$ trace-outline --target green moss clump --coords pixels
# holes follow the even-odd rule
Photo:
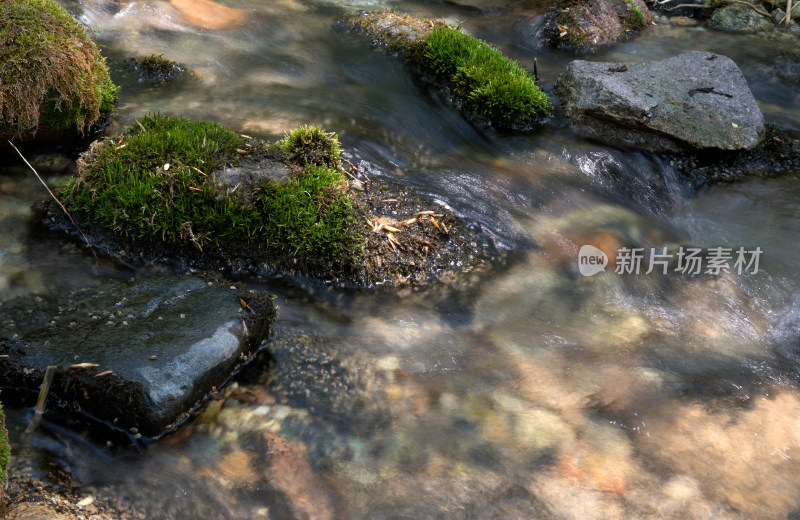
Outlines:
[[[476,118],[500,127],[521,128],[533,126],[552,111],[553,107],[545,93],[541,91],[535,79],[518,63],[507,58],[484,42],[449,27],[438,26],[425,40],[425,46],[417,63],[422,72],[430,76],[436,81],[450,89],[458,103]]]
[[[4,20],[0,28],[0,131],[13,134],[15,138],[34,135],[41,125],[54,130],[75,130],[83,133],[99,121],[109,116],[116,102],[117,87],[112,83],[104,60],[95,44],[78,22],[62,8],[49,0],[2,0],[0,4],[0,19]]]
[[[132,57],[128,58],[122,61],[131,71],[138,73],[140,81],[153,82],[166,82],[179,77],[183,75],[186,71],[185,65],[164,58],[163,54],[151,54],[150,56]]]
[[[10,462],[11,453],[8,438],[8,433],[5,424],[5,418],[2,406],[0,403],[0,487],[5,481],[5,480]],[[2,497],[2,492],[0,489],[0,500]]]
[[[639,31],[645,26],[645,16],[633,0],[626,0],[626,4],[628,5],[629,9],[628,13],[622,19],[623,25],[627,33]]]
[[[332,136],[317,128],[302,128],[290,133],[275,148],[293,150],[296,157],[319,157],[320,147],[335,152],[319,165],[310,160],[305,167],[293,169],[288,177],[277,179],[265,176],[252,187],[252,202],[220,189],[213,178],[225,167],[240,168],[244,160],[273,160],[263,146],[244,142],[240,136],[216,123],[195,121],[149,114],[131,126],[122,140],[107,139],[95,145],[81,161],[78,174],[65,188],[63,198],[68,209],[89,216],[94,223],[117,234],[138,239],[157,239],[171,244],[220,245],[224,241],[245,242],[296,255],[336,261],[354,257],[363,242],[363,236],[355,231],[355,218],[343,175],[332,166],[338,159],[338,144]],[[309,142],[307,151],[290,136],[315,135]],[[320,142],[320,136],[325,137],[325,147]]]
[[[290,254],[305,257],[318,255],[325,259],[340,260],[351,258],[362,249],[364,240],[362,235],[356,232],[357,221],[351,197],[347,194],[348,184],[340,172],[327,166],[309,164],[302,171],[294,173],[284,180],[267,182],[257,190],[255,206],[264,219],[265,234],[270,237],[273,247],[280,245]]]
[[[293,160],[301,165],[310,164],[321,166],[327,166],[337,169],[341,166],[341,152],[336,133],[328,133],[318,126],[309,127],[305,125],[287,133],[279,143],[281,150]]]

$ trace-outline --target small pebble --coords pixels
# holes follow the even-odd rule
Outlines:
[[[152,361],[157,360],[157,356],[155,355],[151,355],[148,359]]]

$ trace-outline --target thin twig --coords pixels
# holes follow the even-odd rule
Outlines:
[[[58,199],[51,190],[32,165],[27,160],[16,146],[11,141],[7,141],[17,152],[25,163],[30,168],[46,189],[55,202],[59,205],[88,246],[96,259],[98,259],[97,255],[91,243],[73,219],[65,207]]]
[[[340,168],[340,170],[354,180],[359,182],[360,183],[362,181],[358,181],[358,179],[352,174],[343,168]]]
[[[369,183],[372,183],[371,179],[361,170],[351,162],[345,158],[341,159],[348,164],[353,169],[357,172],[361,174]]]

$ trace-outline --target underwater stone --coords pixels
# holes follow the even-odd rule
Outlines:
[[[50,393],[69,409],[135,434],[157,436],[184,418],[186,413],[227,380],[245,358],[254,353],[268,336],[275,311],[268,296],[257,292],[243,293],[193,277],[163,276],[133,282],[113,281],[58,297],[20,297],[3,303],[0,337],[15,338],[0,342],[0,372],[7,384],[18,389],[37,391],[47,365],[59,366]],[[249,305],[243,310],[240,298]]]

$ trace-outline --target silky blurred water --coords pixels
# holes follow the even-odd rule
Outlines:
[[[532,69],[534,56],[546,89],[574,56],[540,46],[536,38],[543,2],[497,0],[362,2],[293,0],[225,2],[241,13],[228,29],[201,29],[170,1],[85,1],[63,3],[95,31],[120,90],[120,106],[110,131],[119,131],[147,111],[215,120],[249,135],[273,139],[300,123],[321,124],[337,133],[350,158],[376,178],[401,182],[453,208],[462,218],[475,222],[515,259],[509,266],[460,286],[394,294],[314,294],[264,281],[252,284],[276,292],[282,305],[275,330],[283,345],[305,344],[296,334],[315,337],[309,360],[321,351],[335,361],[319,365],[309,361],[306,372],[333,370],[346,384],[345,396],[331,396],[311,382],[307,399],[280,392],[270,369],[250,369],[228,397],[180,430],[137,454],[85,440],[51,424],[29,442],[68,467],[88,492],[151,518],[788,518],[800,513],[800,403],[798,362],[798,174],[718,186],[692,195],[663,158],[608,148],[575,138],[558,112],[540,132],[503,134],[469,124],[441,94],[416,81],[400,62],[370,47],[335,23],[358,10],[387,7],[457,23]],[[37,180],[16,163],[0,166],[0,298],[67,290],[147,269],[96,262],[85,251],[34,231],[30,204],[47,196]],[[652,60],[699,48],[730,56],[742,69],[768,121],[797,130],[800,112],[797,86],[770,72],[786,46],[781,41],[669,25],[662,20],[634,39],[597,53],[597,60]],[[608,252],[623,247],[699,246],[762,249],[760,272],[711,276],[617,275],[610,271],[587,278],[577,272],[577,250],[588,243]],[[155,53],[183,63],[193,74],[167,85],[140,84],[119,62],[127,56]],[[17,439],[28,410],[11,411],[11,436]],[[65,177],[47,177],[57,187]]]

